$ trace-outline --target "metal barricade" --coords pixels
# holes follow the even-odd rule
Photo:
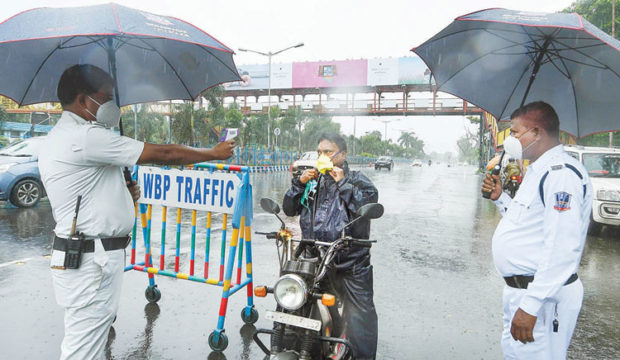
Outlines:
[[[149,284],[145,292],[146,299],[150,302],[160,301],[161,293],[155,282],[155,275],[161,275],[210,285],[221,286],[222,290],[217,326],[210,335],[208,341],[211,348],[216,351],[223,351],[229,343],[224,328],[227,306],[229,297],[245,287],[247,291],[247,305],[241,310],[241,319],[248,324],[254,324],[258,319],[258,313],[253,304],[252,256],[251,237],[252,209],[252,187],[250,181],[250,168],[244,166],[202,163],[194,165],[192,170],[166,170],[159,168],[141,167],[138,172],[141,189],[140,205],[136,205],[136,218],[133,232],[131,254],[131,263],[124,271],[134,270],[147,273]],[[191,210],[191,240],[188,273],[180,272],[181,247],[182,213]],[[219,263],[217,277],[210,277],[210,272],[216,264],[211,261],[212,239],[213,218],[217,215],[217,207],[223,208]],[[176,207],[176,222],[174,268],[166,268],[166,227],[169,207]],[[151,236],[153,206],[161,206],[162,219],[159,264],[158,268],[153,264]],[[203,271],[198,276],[196,268],[196,257],[197,215],[200,210],[206,212],[204,261]],[[144,262],[136,263],[137,254],[136,247],[138,231],[138,216],[142,230],[142,236],[144,244]],[[232,216],[232,232],[228,238],[228,215]],[[236,282],[232,282],[235,265],[235,258],[238,258],[236,278]],[[244,253],[245,246],[245,278],[242,278]],[[228,243],[228,261],[224,260]],[[210,198],[212,204],[207,204]]]

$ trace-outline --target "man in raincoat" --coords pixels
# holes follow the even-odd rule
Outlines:
[[[350,170],[346,161],[346,142],[339,134],[323,134],[319,140],[317,151],[319,155],[318,168],[305,170],[300,177],[293,178],[291,187],[284,196],[283,209],[286,215],[293,216],[300,215],[300,224],[303,238],[325,241],[333,241],[340,238],[342,229],[355,217],[355,213],[362,205],[378,202],[378,191],[369,179],[359,171]],[[344,306],[344,317],[347,324],[346,335],[352,346],[355,359],[374,359],[376,355],[377,339],[377,316],[373,300],[373,275],[369,249],[355,246],[340,252],[335,260],[336,271],[334,284],[343,298]],[[346,229],[346,234],[358,239],[369,239],[370,221],[359,221]]]

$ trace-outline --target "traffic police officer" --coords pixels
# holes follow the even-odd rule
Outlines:
[[[511,116],[510,135],[503,144],[508,157],[529,159],[531,164],[514,199],[503,193],[498,176],[486,175],[482,187],[483,192],[491,192],[491,196],[503,216],[493,236],[492,245],[495,266],[506,282],[503,293],[503,322],[502,347],[505,359],[565,359],[583,299],[583,285],[576,275],[585,243],[592,206],[592,189],[587,172],[579,162],[565,152],[559,140],[559,120],[555,111],[548,103],[534,102],[517,109]]]
[[[61,348],[61,359],[102,359],[110,327],[117,312],[125,260],[125,250],[134,221],[134,201],[138,199],[140,191],[136,183],[126,184],[120,167],[147,163],[170,164],[188,164],[216,159],[228,159],[232,154],[234,141],[220,143],[211,149],[198,149],[175,145],[159,145],[144,143],[117,134],[105,128],[118,125],[121,112],[113,101],[113,80],[106,72],[92,65],[76,65],[65,70],[59,81],[57,92],[63,111],[58,123],[48,134],[39,157],[40,174],[48,196],[56,223],[51,263],[53,283],[57,302],[65,310],[64,323],[65,330]],[[79,264],[64,261],[71,256],[67,251],[77,199],[81,196],[76,229],[84,236],[78,254]]]

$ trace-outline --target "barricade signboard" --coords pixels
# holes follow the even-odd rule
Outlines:
[[[132,236],[131,261],[124,271],[134,270],[147,273],[149,282],[145,295],[149,302],[158,302],[162,296],[155,281],[155,275],[164,276],[222,287],[217,326],[208,339],[209,346],[216,351],[224,350],[228,343],[224,328],[227,307],[229,297],[243,289],[247,290],[247,304],[241,312],[241,318],[247,324],[254,324],[258,318],[258,313],[253,304],[253,291],[251,228],[253,214],[252,207],[252,188],[249,175],[251,169],[245,166],[204,163],[193,165],[194,170],[163,169],[155,167],[138,167],[137,176],[141,189],[141,196],[136,207],[136,219]],[[152,214],[154,208],[161,213],[161,238],[159,260],[159,267],[153,263],[151,237]],[[181,239],[188,236],[182,236],[183,213],[191,212],[191,226],[189,254],[181,254]],[[168,249],[166,239],[168,207],[176,208],[176,232],[173,237],[176,241],[168,241]],[[138,236],[138,218],[142,228],[142,239],[144,243],[144,262],[137,262],[136,240]],[[210,254],[217,236],[221,238],[219,249],[219,272],[210,271],[218,265],[213,263]],[[198,231],[198,211],[205,212],[205,216],[200,218],[206,220],[202,231]],[[204,259],[197,259],[196,246],[204,244]],[[166,258],[166,249],[174,251],[174,267]],[[221,222],[221,228],[216,228],[212,225],[216,219]],[[189,264],[181,263],[182,258],[189,258]],[[204,260],[204,268],[199,270],[200,260]],[[237,277],[233,278],[236,258]],[[190,265],[187,272],[182,272],[186,265]],[[246,277],[242,277],[244,264]],[[225,259],[228,244],[228,260]]]
[[[163,169],[155,167],[139,167],[138,174],[141,190],[141,196],[138,203],[204,211],[209,211],[221,213],[233,214],[235,200],[241,180],[235,173],[229,173],[171,169]]]

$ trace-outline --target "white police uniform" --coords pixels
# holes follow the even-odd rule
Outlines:
[[[503,295],[504,316],[503,320],[502,349],[506,359],[565,359],[583,299],[583,287],[581,281],[575,278],[585,243],[592,207],[592,188],[587,172],[579,162],[565,152],[561,144],[546,152],[528,167],[525,177],[514,199],[504,194],[495,202],[503,216],[494,234],[492,242],[494,263],[498,271],[504,278],[516,275],[534,275],[533,281],[522,288],[517,288],[505,285]],[[537,318],[533,334],[535,342],[524,344],[513,339],[510,333],[512,319],[518,308]],[[558,330],[554,332],[554,319]]]
[[[65,334],[61,347],[61,359],[103,359],[109,329],[118,309],[125,259],[125,249],[105,251],[100,239],[126,236],[132,231],[134,215],[133,201],[122,175],[121,167],[135,165],[142,152],[144,143],[117,134],[96,124],[91,124],[72,112],[64,111],[57,124],[48,134],[39,157],[39,169],[52,209],[56,225],[54,232],[58,238],[68,238],[78,195],[82,196],[76,229],[86,235],[85,239],[94,239],[94,252],[83,253],[79,269],[51,270],[57,303],[65,309]],[[52,263],[60,256],[65,257],[61,251],[52,250]]]

